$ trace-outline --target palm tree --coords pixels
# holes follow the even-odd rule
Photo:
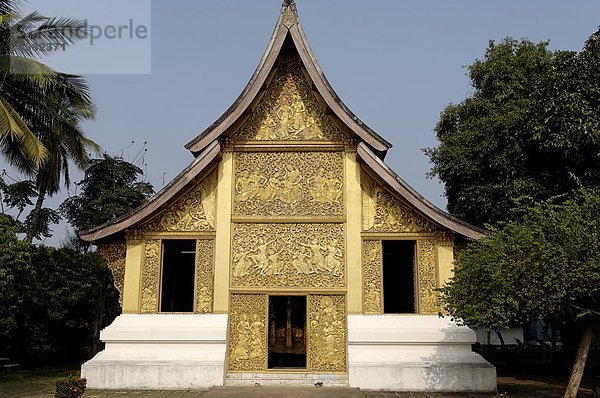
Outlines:
[[[94,117],[94,109],[88,86],[82,77],[58,72],[35,59],[72,44],[87,36],[87,28],[84,22],[65,18],[49,18],[35,12],[22,17],[19,13],[22,2],[18,0],[0,0],[0,152],[10,164],[22,172],[35,177],[38,190],[38,198],[28,220],[27,241],[32,241],[46,195],[52,195],[60,189],[62,179],[67,187],[69,183],[69,163],[73,162],[79,168],[85,168],[88,161],[88,150],[98,151],[99,147],[85,136],[81,128],[81,121]]]

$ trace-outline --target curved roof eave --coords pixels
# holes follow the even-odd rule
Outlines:
[[[80,232],[79,236],[83,241],[92,242],[109,237],[123,231],[128,228],[143,221],[154,214],[162,206],[168,202],[182,190],[191,182],[198,178],[202,173],[215,159],[219,159],[221,155],[221,149],[220,145],[217,141],[213,141],[204,151],[195,158],[189,166],[185,169],[166,186],[143,205],[124,215],[104,224],[85,231]]]
[[[422,214],[440,225],[463,236],[474,239],[479,239],[485,237],[488,231],[472,225],[457,218],[438,208],[426,199],[411,187],[386,164],[369,149],[364,143],[360,143],[357,148],[357,155],[363,162],[381,178],[398,194]]]
[[[309,45],[304,32],[301,26],[294,1],[284,0],[283,6],[272,37],[262,58],[250,81],[240,95],[226,112],[202,133],[185,145],[185,148],[196,154],[203,150],[206,145],[218,138],[239,119],[253,102],[263,87],[280,53],[286,38],[289,34],[314,85],[329,107],[338,118],[355,134],[383,157],[393,145],[376,133],[363,122],[346,106],[335,92],[324,75]]]

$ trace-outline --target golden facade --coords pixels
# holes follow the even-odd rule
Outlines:
[[[382,314],[384,309],[382,241],[409,240],[414,242],[415,310],[421,314],[438,314],[437,290],[451,274],[454,233],[400,194],[389,179],[374,177],[377,173],[358,159],[359,141],[331,111],[326,102],[315,90],[299,57],[285,49],[267,86],[240,122],[231,126],[219,141],[223,149],[213,162],[218,164],[204,175],[195,178],[137,223],[127,227],[127,244],[108,244],[100,246],[99,252],[106,257],[115,277],[115,284],[124,297],[124,311],[135,313],[160,313],[164,240],[185,239],[196,241],[193,312],[198,314],[225,313],[229,315],[228,372],[277,372],[269,366],[269,335],[282,339],[279,343],[284,351],[305,350],[304,370],[313,373],[343,373],[347,371],[347,317],[348,313]],[[306,312],[291,319],[288,311],[287,324],[278,329],[283,335],[274,336],[274,325],[269,304],[272,297],[286,296],[305,297]],[[291,321],[304,322],[304,327],[293,326]]]

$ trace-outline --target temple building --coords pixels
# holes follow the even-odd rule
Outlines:
[[[364,389],[427,391],[495,391],[496,370],[470,348],[475,341],[475,332],[438,315],[441,310],[436,291],[452,276],[454,253],[470,239],[479,239],[485,232],[453,217],[426,201],[383,162],[392,145],[365,125],[344,105],[326,80],[308,44],[292,0],[285,0],[272,38],[254,75],[237,100],[216,122],[185,146],[195,158],[188,167],[142,207],[109,223],[81,233],[83,239],[96,244],[112,270],[124,312],[100,334],[107,347],[82,367],[90,388],[189,389],[224,385],[313,384],[359,387]]]

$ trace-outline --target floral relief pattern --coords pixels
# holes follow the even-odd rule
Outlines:
[[[214,259],[215,243],[213,239],[200,239],[197,240],[196,255],[196,292],[197,296],[196,303],[196,313],[213,313],[213,307],[214,273]]]
[[[441,308],[438,299],[438,294],[436,290],[438,286],[437,257],[437,251],[436,242],[431,240],[417,240],[418,256],[418,274],[419,296],[419,313],[424,314],[438,314]]]
[[[344,224],[287,224],[234,224],[232,237],[233,247],[231,274],[231,285],[239,287],[315,287],[328,288],[343,287],[345,283]]]
[[[342,216],[344,211],[343,198],[344,161],[342,152],[242,152],[236,154],[234,215],[314,216]]]
[[[370,232],[407,232],[411,233],[420,232],[433,232],[437,230],[436,226],[432,223],[412,210],[408,205],[404,204],[363,171],[361,176],[363,195],[363,230]]]
[[[158,310],[158,299],[159,291],[161,240],[147,240],[145,244],[143,264],[141,294],[141,313],[156,313]]]
[[[289,52],[283,56],[272,81],[253,113],[234,136],[232,140],[239,141],[335,141],[340,142],[346,139],[345,135],[331,120],[327,114],[327,108],[325,104],[318,100],[310,84],[304,76],[299,58],[294,54]]]
[[[308,299],[309,301],[309,323],[310,327],[308,357],[309,371],[314,372],[346,372],[346,307],[345,296],[341,295],[310,295]]]
[[[217,185],[217,173],[213,172],[210,176],[206,177],[203,182],[184,195],[166,210],[148,222],[142,229],[147,232],[160,232],[164,231],[173,232],[190,232],[209,231],[214,230],[215,222],[216,191]]]
[[[381,241],[377,240],[364,240],[362,249],[363,277],[363,312],[366,314],[379,314],[383,312],[382,303],[382,250]]]
[[[113,276],[115,286],[119,292],[119,303],[122,304],[123,297],[125,273],[126,255],[126,244],[99,244],[97,250],[98,254],[104,258]]]
[[[266,320],[266,295],[250,294],[232,294],[230,298],[230,311],[229,316],[230,322],[229,331],[230,335],[229,342],[229,371],[261,371],[265,369],[266,365],[266,349],[267,345]]]

